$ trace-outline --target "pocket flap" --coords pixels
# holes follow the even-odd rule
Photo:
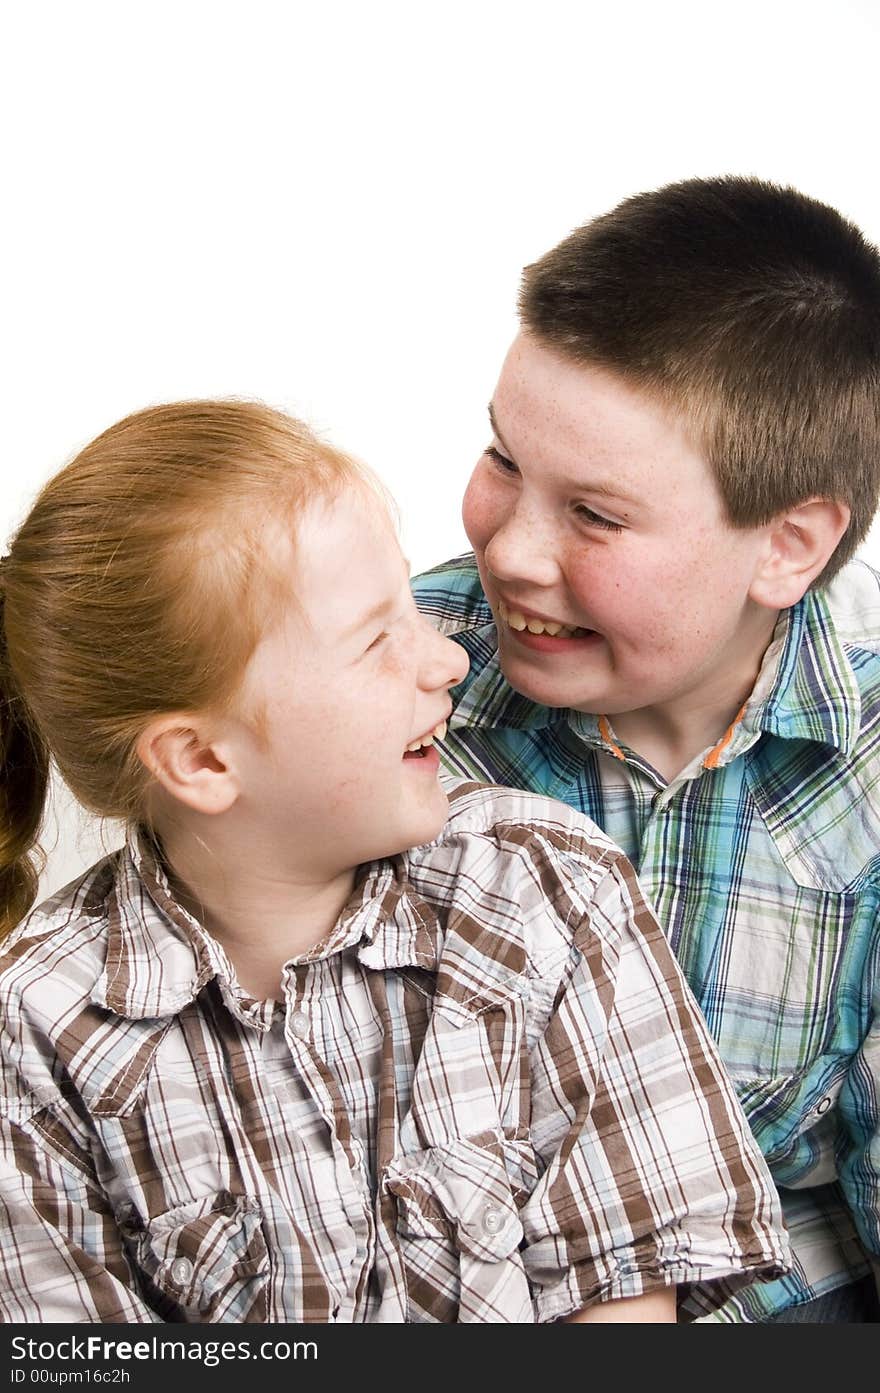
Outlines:
[[[132,1210],[119,1217],[122,1230],[135,1249],[138,1265],[153,1286],[174,1305],[204,1320],[265,1320],[265,1288],[269,1267],[268,1253],[262,1230],[262,1210],[256,1199],[222,1192],[162,1214],[145,1224]]]
[[[506,1258],[517,1249],[524,1236],[504,1157],[503,1142],[494,1134],[488,1133],[469,1139],[459,1139],[394,1159],[385,1172],[384,1187],[396,1197],[398,1206],[398,1230],[403,1237],[432,1237],[445,1234],[459,1250],[483,1261],[495,1262]]]

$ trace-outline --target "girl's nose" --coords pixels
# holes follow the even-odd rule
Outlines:
[[[423,619],[423,651],[419,674],[419,684],[423,689],[431,691],[451,687],[462,681],[469,668],[468,656],[459,644],[441,634],[432,627],[427,619]]]

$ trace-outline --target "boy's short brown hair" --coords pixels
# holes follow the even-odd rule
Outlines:
[[[524,272],[519,307],[525,329],[575,361],[603,366],[682,413],[716,477],[732,524],[755,527],[812,497],[833,498],[850,504],[851,523],[816,585],[829,581],[864,539],[876,510],[880,485],[880,255],[856,227],[835,210],[792,189],[741,176],[686,181],[635,196],[580,228]]]

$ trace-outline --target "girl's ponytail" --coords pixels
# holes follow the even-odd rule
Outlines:
[[[42,821],[48,784],[49,760],[45,745],[29,720],[10,671],[4,621],[5,595],[0,561],[0,940],[18,923],[31,907],[36,897],[41,860],[36,841]]]

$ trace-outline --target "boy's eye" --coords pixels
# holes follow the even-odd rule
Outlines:
[[[389,637],[388,631],[383,631],[374,638],[365,651],[369,652],[380,646],[383,641]]]
[[[585,504],[577,504],[573,510],[576,515],[590,525],[618,532],[623,530],[623,526],[597,513]]]
[[[505,456],[494,446],[490,446],[485,451],[485,455],[498,467],[501,472],[509,474],[514,474],[518,472],[517,467],[512,460]]]
[[[574,514],[591,526],[617,532],[623,531],[623,526],[596,512],[585,504],[578,504],[573,507]],[[517,465],[508,457],[504,455],[494,446],[488,446],[484,453],[502,474],[515,476],[519,473]]]

